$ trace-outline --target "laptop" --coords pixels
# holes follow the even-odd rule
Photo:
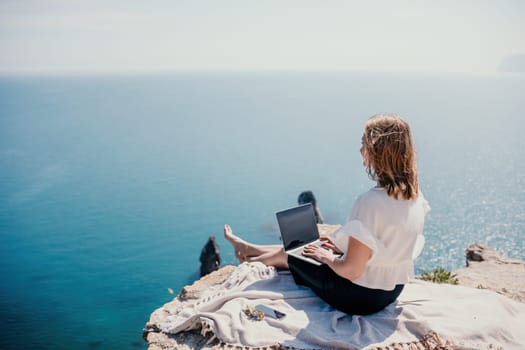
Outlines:
[[[304,246],[310,244],[321,245],[321,244],[313,206],[311,203],[302,205],[277,212],[276,215],[283,243],[286,253],[300,259],[316,265],[321,265],[322,263],[310,257],[303,256],[302,253]]]

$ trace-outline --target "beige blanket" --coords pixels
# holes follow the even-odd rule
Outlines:
[[[276,345],[306,349],[364,349],[420,340],[433,331],[455,349],[524,349],[525,343],[525,305],[489,291],[458,286],[434,284],[416,280],[406,285],[398,301],[380,312],[367,316],[351,316],[336,310],[326,304],[307,288],[296,285],[288,271],[279,271],[258,263],[246,263],[239,265],[225,283],[209,290],[196,302],[186,302],[169,311],[170,315],[161,326],[162,332],[173,333],[200,328],[209,331],[226,344],[254,347]],[[259,321],[247,317],[243,311],[247,306],[262,304],[286,313],[286,317],[279,320],[267,317]]]

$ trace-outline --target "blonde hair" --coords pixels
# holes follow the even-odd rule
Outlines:
[[[397,114],[379,114],[371,117],[366,121],[363,140],[364,148],[368,156],[367,171],[369,175],[373,180],[377,181],[380,186],[385,188],[389,196],[399,199],[400,195],[404,200],[417,199],[419,190],[416,158],[416,154],[409,126],[407,122]]]

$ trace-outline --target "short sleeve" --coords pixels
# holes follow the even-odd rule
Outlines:
[[[412,255],[412,259],[416,259],[421,253],[423,249],[423,247],[425,243],[425,238],[422,234],[418,234],[414,247]],[[431,209],[431,208],[428,202],[421,192],[420,193],[420,197],[419,199],[421,204],[423,208],[423,215],[427,216],[426,215]]]
[[[415,245],[413,250],[412,257],[413,260],[417,258],[421,253],[423,249],[423,247],[425,243],[425,237],[421,234],[419,234],[416,239]]]
[[[420,197],[421,203],[423,207],[424,212],[425,216],[431,209],[431,208],[428,201],[426,199],[420,191]]]
[[[347,251],[349,238],[351,237],[359,241],[366,246],[372,250],[372,255],[377,252],[378,248],[377,242],[370,232],[361,221],[357,220],[348,220],[334,235],[334,242],[338,248],[345,252]]]

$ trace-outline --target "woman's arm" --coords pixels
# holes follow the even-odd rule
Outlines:
[[[348,243],[347,255],[346,253],[343,259],[337,259],[337,256],[330,250],[325,249],[312,245],[306,246],[303,251],[303,255],[312,257],[326,264],[336,273],[340,276],[350,280],[354,280],[360,277],[364,271],[366,264],[371,256],[372,250],[367,246],[351,236]]]
[[[350,236],[347,253],[344,255],[343,259],[334,259],[325,263],[339,275],[350,280],[354,280],[360,277],[364,271],[367,263],[372,254],[372,250],[367,246],[356,239]]]

